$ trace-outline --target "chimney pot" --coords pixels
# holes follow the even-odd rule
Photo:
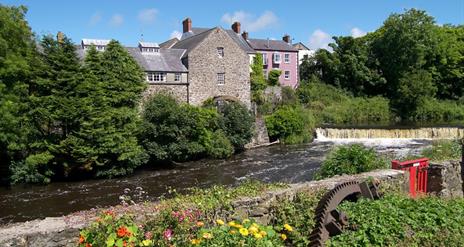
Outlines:
[[[234,22],[232,26],[232,29],[235,33],[240,34],[241,25],[240,22]]]
[[[190,32],[192,29],[192,22],[190,18],[186,18],[182,23],[183,23],[183,33]]]
[[[289,44],[291,43],[291,40],[289,35],[287,34],[283,36],[282,40]]]
[[[246,40],[248,40],[248,32],[243,31],[245,32],[242,33],[242,37]]]

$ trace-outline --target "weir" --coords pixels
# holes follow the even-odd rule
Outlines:
[[[382,129],[378,128],[366,129],[344,128],[317,128],[316,131],[317,140],[340,139],[426,139],[430,140],[437,139],[455,139],[464,137],[464,128],[456,127],[428,127],[426,128],[404,129],[396,128],[398,129]]]

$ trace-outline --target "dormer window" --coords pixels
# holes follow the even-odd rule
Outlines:
[[[159,45],[157,43],[145,42],[139,42],[139,48],[142,53],[147,54],[158,54],[160,51]]]
[[[107,40],[89,39],[82,39],[81,44],[84,50],[86,50],[90,49],[91,46],[95,46],[96,50],[99,51],[105,51],[106,49],[106,47],[110,41],[111,40]]]

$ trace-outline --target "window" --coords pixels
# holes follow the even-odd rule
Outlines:
[[[276,64],[280,64],[281,62],[281,54],[277,53],[274,53],[273,56],[273,62]]]
[[[220,85],[224,85],[225,83],[225,73],[217,73],[217,84]]]
[[[264,53],[262,54],[263,64],[263,65],[267,65],[267,55],[268,54]]]
[[[285,80],[289,80],[290,78],[290,71],[285,71],[284,74],[284,78]]]
[[[104,51],[105,49],[105,47],[103,46],[96,46],[96,49],[99,51]]]
[[[147,81],[152,82],[157,82],[166,81],[166,74],[161,72],[148,72],[147,75]]]
[[[286,53],[285,55],[284,53],[284,62],[286,63],[290,63],[290,54]]]
[[[175,73],[175,76],[174,81],[177,82],[181,82],[181,73]]]
[[[218,47],[217,50],[218,56],[222,58],[223,56],[224,58],[224,48],[222,47]]]

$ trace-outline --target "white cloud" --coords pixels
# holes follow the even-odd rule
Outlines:
[[[237,21],[241,23],[242,30],[252,32],[257,31],[271,27],[273,25],[277,24],[278,20],[277,16],[271,11],[265,11],[261,16],[257,17],[252,14],[242,11],[237,11],[232,14],[227,13],[222,16],[221,21],[230,25]]]
[[[94,26],[100,22],[102,18],[102,16],[100,12],[96,12],[95,14],[91,16],[89,20],[89,24],[90,26]]]
[[[110,21],[110,25],[116,27],[120,26],[124,23],[124,19],[122,15],[118,14],[114,14],[111,18]]]
[[[367,34],[367,33],[359,28],[355,27],[356,28],[352,28],[350,32],[351,32],[351,36],[355,38],[361,37]]]
[[[176,30],[174,30],[170,35],[170,39],[175,38],[176,38],[180,39],[182,35],[182,33]]]
[[[145,24],[149,24],[154,22],[158,13],[158,10],[153,8],[149,9],[143,9],[143,10],[139,12],[138,17],[139,21]]]
[[[324,49],[331,50],[333,49],[327,45],[332,42],[333,42],[333,40],[329,34],[319,29],[318,29],[314,31],[310,37],[309,42],[309,48],[316,50],[321,48]]]

